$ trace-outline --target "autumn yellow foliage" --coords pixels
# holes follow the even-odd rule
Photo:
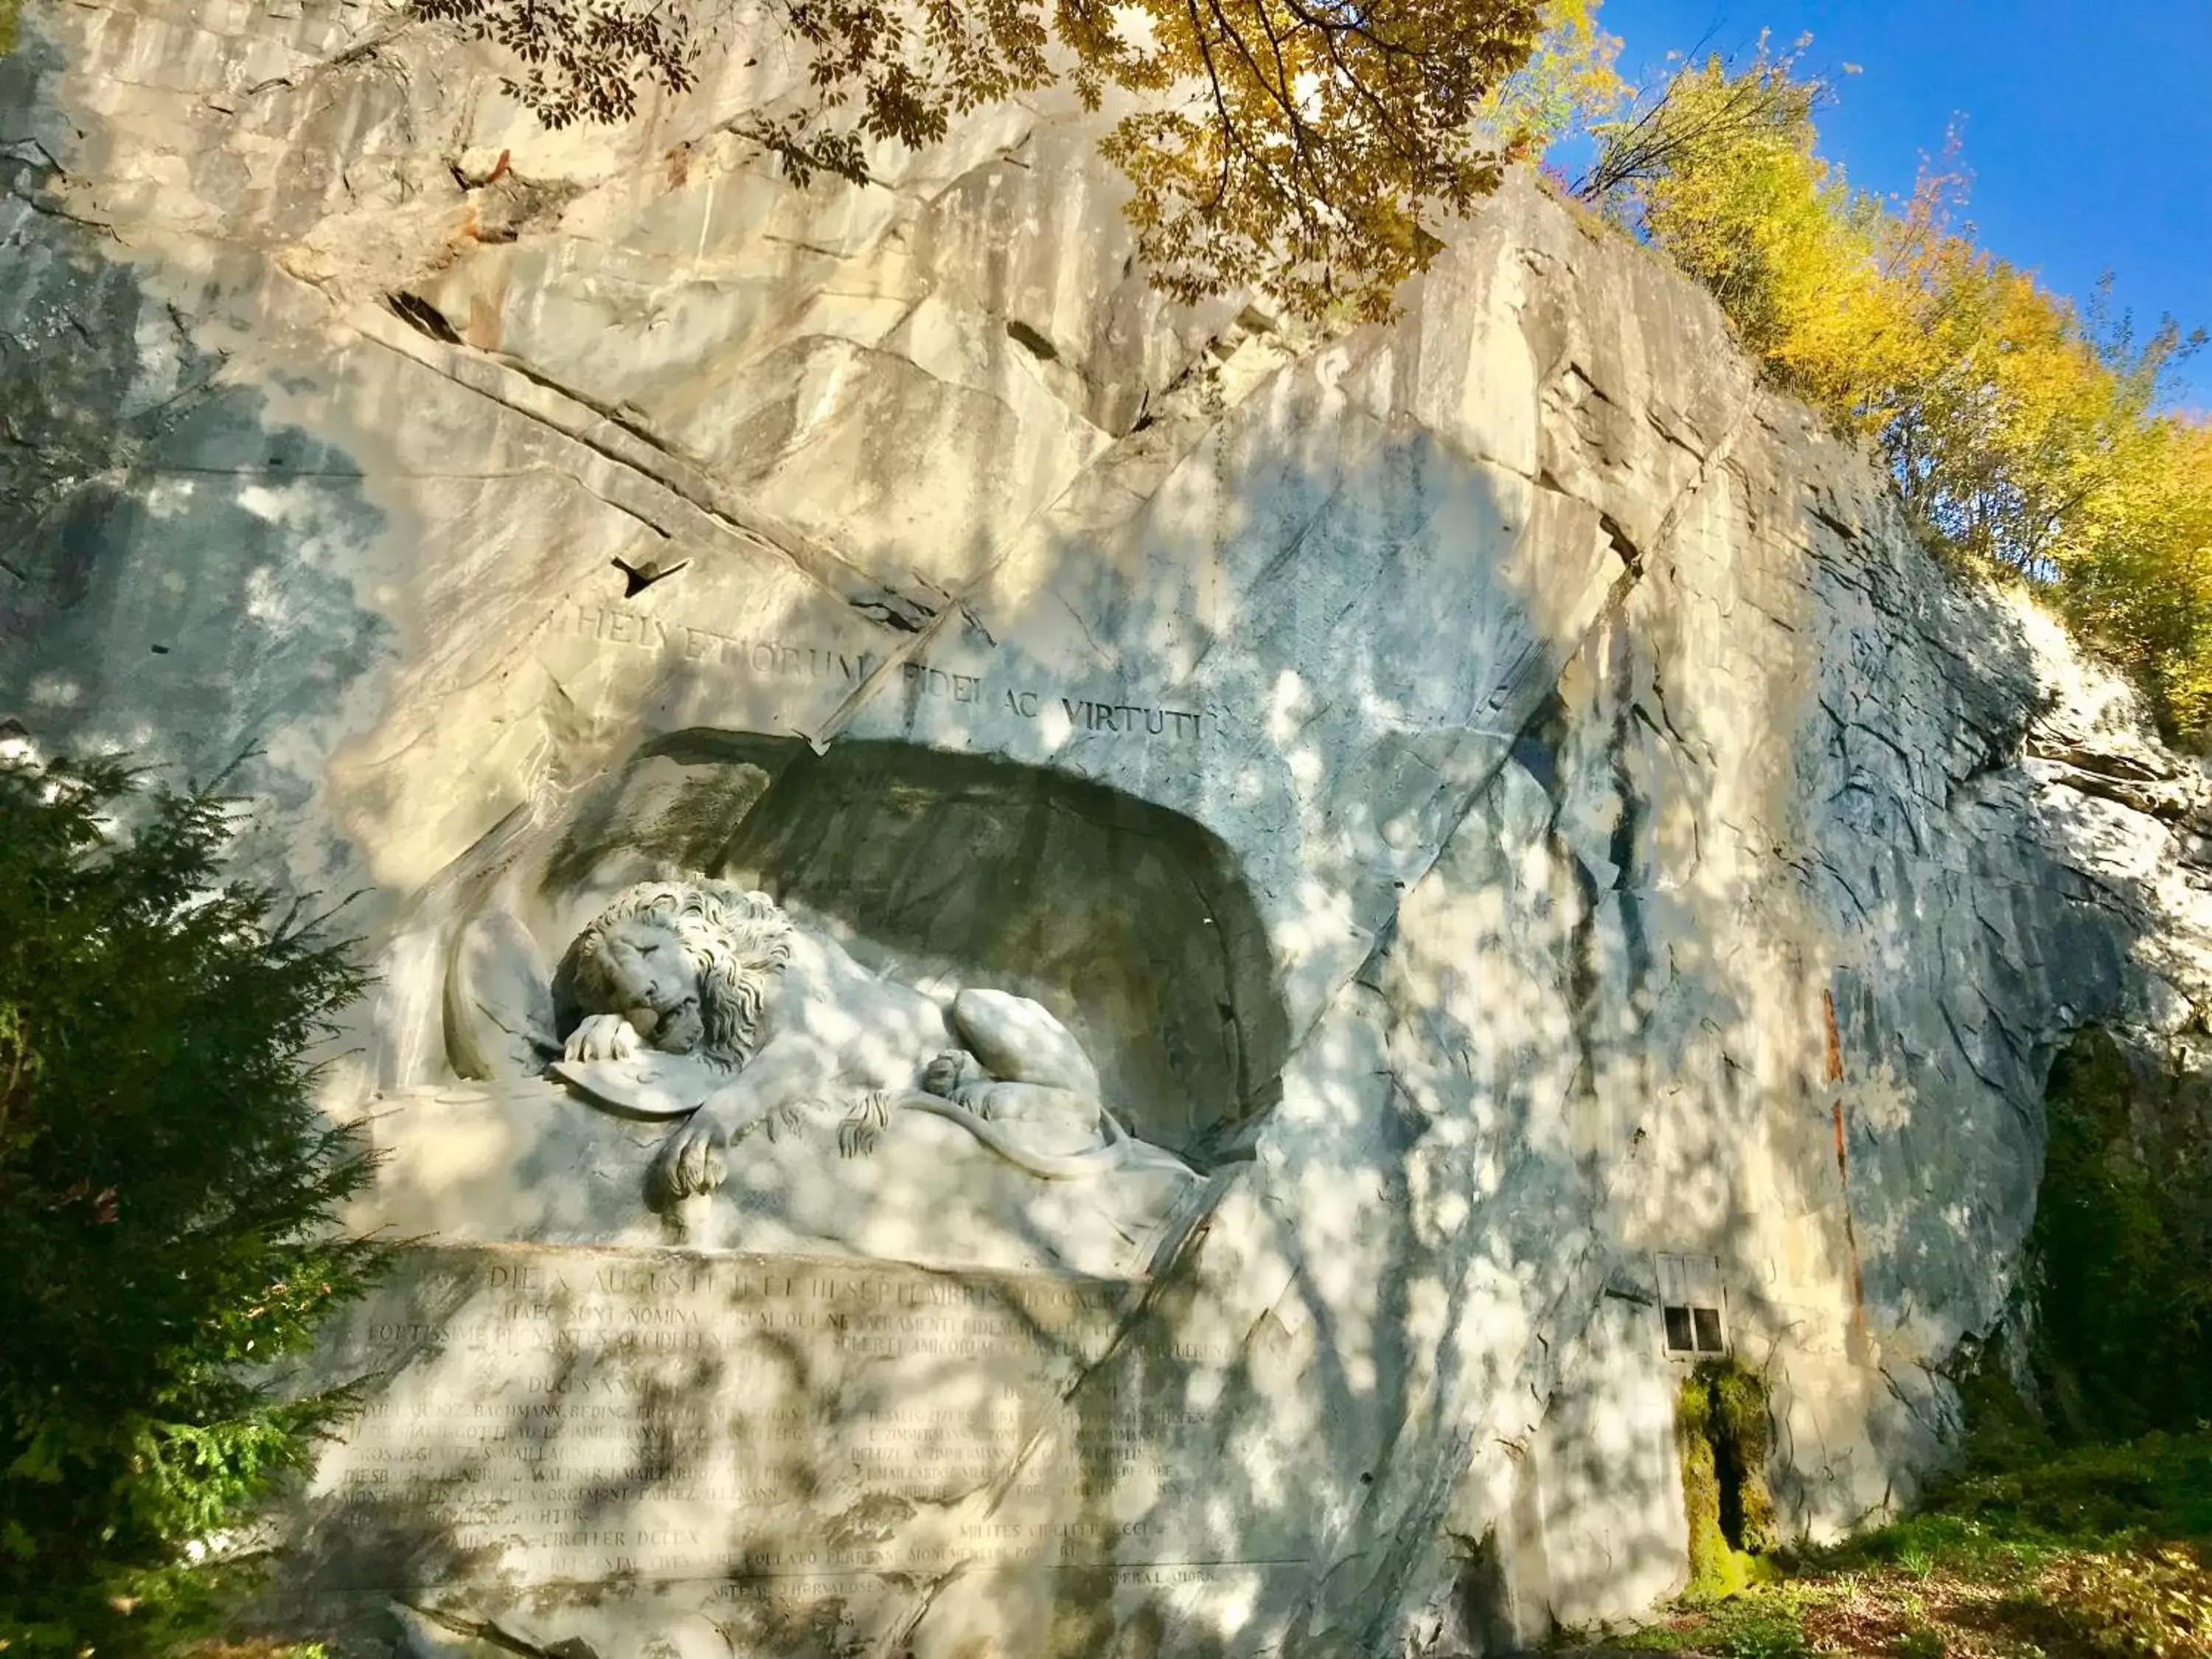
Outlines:
[[[1358,7],[1284,0],[792,0],[759,11],[750,50],[785,54],[805,69],[804,85],[726,119],[722,129],[763,147],[800,186],[822,173],[866,185],[884,149],[936,145],[961,116],[1000,101],[1062,86],[1094,110],[1112,101],[1120,111],[1101,147],[1131,186],[1125,209],[1143,262],[1161,289],[1189,302],[1250,285],[1299,317],[1381,319],[1393,313],[1395,292],[1443,246],[1432,227],[1470,211],[1502,177],[1501,113],[1509,135],[1536,134],[1571,107],[1599,107],[1610,65],[1592,20],[1598,0],[1375,0]],[[501,87],[548,127],[634,119],[653,92],[685,93],[700,82],[717,0],[404,0],[407,16],[491,44],[510,66]],[[1547,55],[1502,108],[1503,88],[1542,44]]]
[[[2198,343],[2169,323],[2142,339],[2097,304],[2081,308],[1975,244],[1959,223],[1965,184],[1954,170],[1928,168],[1909,198],[1890,202],[1858,191],[1819,152],[1814,116],[1827,89],[1799,72],[1796,57],[1762,51],[1741,68],[1712,59],[1686,67],[1632,118],[1600,125],[1599,198],[1605,207],[1707,286],[1776,379],[1847,431],[1878,446],[1917,520],[1951,551],[2034,584],[2094,643],[2136,676],[2170,732],[2201,740],[2212,732],[2212,426],[2160,408],[2163,376]]]
[[[1598,26],[1601,0],[1551,0],[1543,9],[1544,29],[1524,64],[1494,84],[1481,103],[1482,123],[1506,154],[1516,159],[1540,153],[1567,132],[1612,117],[1627,100],[1631,92],[1617,67],[1622,41]]]

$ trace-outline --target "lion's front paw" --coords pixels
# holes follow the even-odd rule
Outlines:
[[[665,1143],[653,1164],[653,1183],[656,1197],[664,1204],[715,1190],[723,1183],[726,1172],[727,1127],[718,1119],[703,1111],[696,1114]]]
[[[641,1042],[640,1035],[623,1016],[617,1014],[596,1014],[586,1017],[567,1038],[562,1055],[569,1060],[582,1061],[627,1059],[638,1053]]]

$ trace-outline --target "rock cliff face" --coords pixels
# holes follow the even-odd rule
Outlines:
[[[581,1129],[524,1145],[454,1092],[482,1060],[453,977],[494,910],[548,953],[624,883],[691,874],[759,884],[915,983],[988,980],[1052,1006],[1087,1046],[1131,1127],[1198,1169],[1211,1206],[1169,1242],[1060,1396],[1167,1400],[1150,1449],[1197,1482],[1115,1499],[1128,1538],[1084,1565],[885,1577],[848,1629],[922,1653],[1448,1653],[1635,1609],[1681,1582],[1684,1540],[1664,1305],[1711,1307],[1737,1357],[1771,1379],[1783,1527],[1823,1536],[1882,1512],[1939,1460],[1955,1403],[1942,1368],[2003,1318],[2033,1209],[2048,1058],[2082,1024],[2185,1044],[2206,994],[2201,775],[2149,740],[2130,700],[2033,612],[1936,567],[1864,460],[1759,385],[1706,299],[1521,178],[1462,228],[1392,325],[1317,336],[1237,298],[1183,312],[1149,294],[1079,112],[996,108],[865,189],[790,190],[720,125],[777,89],[773,67],[733,67],[620,132],[540,133],[465,47],[348,0],[33,4],[0,74],[0,708],[46,750],[122,743],[203,775],[249,748],[258,856],[305,889],[351,892],[385,975],[332,1108],[364,1110],[398,1157],[386,1212],[457,1238],[617,1244],[641,1157],[610,1165]],[[597,1606],[501,1613],[505,1641],[769,1652],[670,1577],[626,1623]]]

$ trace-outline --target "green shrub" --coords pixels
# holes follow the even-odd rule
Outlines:
[[[214,793],[143,789],[118,766],[0,763],[0,1638],[13,1659],[42,1652],[126,1654],[169,1647],[213,1620],[218,1577],[180,1570],[191,1547],[239,1520],[347,1406],[343,1393],[281,1398],[272,1364],[304,1348],[332,1307],[362,1291],[384,1261],[383,1247],[335,1231],[334,1211],[369,1178],[368,1158],[312,1104],[309,1053],[362,983],[347,953],[258,889],[219,878],[231,805]],[[117,832],[115,817],[138,819],[135,835]]]
[[[2202,1129],[2179,1080],[2139,1079],[2111,1036],[2093,1030],[2081,1034],[2055,1060],[2046,1089],[2047,1150],[2031,1246],[2036,1283],[2036,1334],[2030,1361],[2052,1425],[2064,1438],[2077,1443],[2126,1440],[2155,1430],[2187,1430],[2212,1417],[2212,1180]]]
[[[2080,1446],[2012,1469],[1968,1473],[1939,1488],[1934,1500],[1950,1516],[1979,1522],[2005,1535],[2075,1544],[2098,1544],[2115,1540],[2212,1539],[2212,1437],[2153,1434],[2124,1444]]]

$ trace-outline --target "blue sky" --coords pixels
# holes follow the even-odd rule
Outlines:
[[[1861,72],[1838,78],[1843,101],[1820,117],[1824,150],[1862,187],[1892,194],[1910,190],[1923,154],[1939,154],[1954,113],[1964,118],[1965,161],[1975,176],[1969,213],[1983,244],[2074,297],[2087,297],[2103,270],[2115,273],[2115,301],[2145,325],[2170,312],[2186,326],[2212,327],[2212,0],[1607,0],[1601,21],[1625,41],[1621,61],[1631,79],[1660,66],[1668,50],[1748,48],[1766,27],[1784,44],[1810,31],[1809,64],[1831,72],[1854,63]],[[2212,349],[2187,365],[2182,403],[2212,407]]]

